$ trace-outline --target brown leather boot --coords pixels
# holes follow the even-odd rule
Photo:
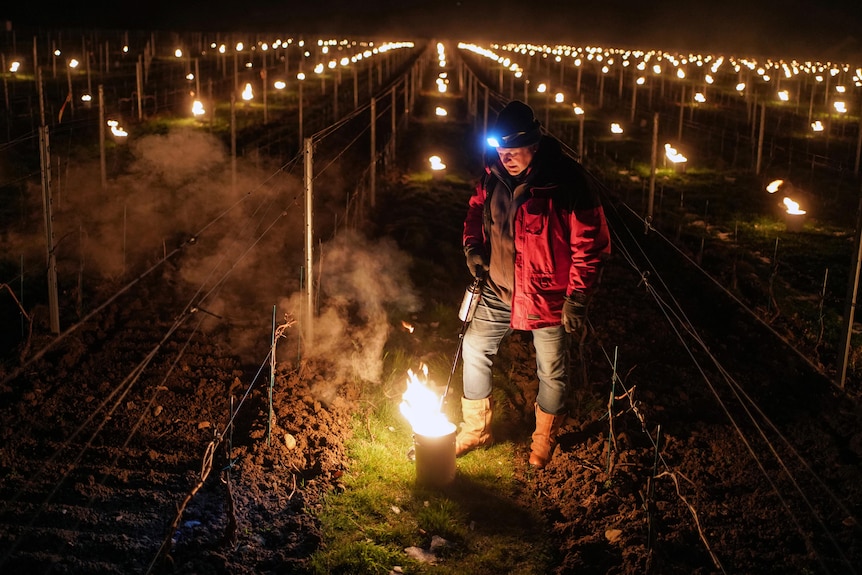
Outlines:
[[[544,468],[550,461],[557,442],[556,436],[559,429],[566,417],[566,414],[552,415],[545,412],[535,403],[536,425],[536,429],[532,436],[531,453],[529,459],[529,464],[539,469]]]
[[[493,437],[491,431],[492,407],[492,401],[491,397],[479,400],[472,400],[461,397],[463,423],[459,432],[456,437],[456,457],[478,447],[487,446],[493,444]]]

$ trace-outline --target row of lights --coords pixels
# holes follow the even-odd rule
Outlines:
[[[557,62],[561,62],[563,54],[574,58],[575,67],[582,65],[582,58],[576,54],[585,54],[587,60],[595,60],[600,63],[606,61],[602,68],[602,73],[607,74],[614,60],[612,51],[588,47],[582,49],[569,47],[563,48],[538,47],[527,44],[521,44],[514,47],[510,45],[501,48],[533,56],[538,53],[545,55],[554,54]],[[726,59],[722,56],[697,57],[690,55],[681,59],[665,53],[632,52],[627,50],[623,55],[623,68],[631,63],[625,58],[632,53],[643,59],[635,66],[640,70],[644,70],[652,56],[656,54],[656,61],[666,59],[677,67],[677,77],[683,79],[687,76],[681,65],[693,61],[699,66],[711,62],[709,69],[711,73],[705,74],[705,83],[714,84],[713,74],[717,73]],[[518,70],[516,76],[520,77],[523,69],[518,65],[512,65],[511,60],[491,50],[474,44],[460,43],[459,48],[465,49],[493,60],[512,70]],[[840,114],[846,114],[848,110],[845,100],[837,100],[833,102],[833,109]],[[703,91],[696,91],[691,98],[697,104],[707,103],[707,99]],[[817,120],[811,123],[811,131],[818,132],[825,130],[822,121]],[[752,67],[753,61],[743,60],[738,63],[731,60],[736,71],[740,70],[743,64]],[[778,90],[778,100],[789,101],[790,97],[789,90]],[[857,86],[862,86],[862,68],[858,68],[853,79]],[[622,128],[617,122],[610,126],[612,134],[622,134]],[[834,67],[829,68],[831,75],[837,75],[841,70],[850,71],[849,65],[842,68]],[[559,103],[566,101],[563,93],[559,92],[554,95],[554,102]],[[746,82],[738,82],[735,89],[741,94],[745,92]],[[548,88],[545,83],[540,83],[537,87],[538,93],[548,93]],[[846,94],[846,88],[843,84],[834,87],[836,94]],[[661,74],[662,68],[658,62],[652,65],[654,74]],[[767,68],[757,68],[757,72],[768,80]],[[638,86],[645,84],[645,76],[640,76],[635,80]],[[792,73],[799,73],[799,67],[795,66]],[[791,73],[791,69],[785,63],[784,67]],[[818,75],[817,80],[822,82],[822,77]]]

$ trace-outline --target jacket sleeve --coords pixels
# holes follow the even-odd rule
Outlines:
[[[611,246],[609,230],[602,206],[598,205],[592,207],[577,209],[570,213],[570,238],[572,263],[569,276],[567,295],[573,292],[581,292],[589,295],[596,287],[599,277],[599,273],[604,262],[610,255]]]
[[[577,181],[580,191],[569,215],[569,227],[571,251],[571,266],[566,294],[580,292],[590,295],[597,286],[602,265],[609,258],[611,251],[610,233],[601,201],[603,185],[580,165],[576,164]]]
[[[465,249],[469,247],[479,247],[484,249],[485,242],[484,229],[484,206],[486,197],[485,178],[482,178],[477,185],[473,195],[469,198],[467,212],[464,224],[462,245]]]

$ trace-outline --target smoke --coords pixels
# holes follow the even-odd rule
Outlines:
[[[420,303],[409,278],[410,258],[396,246],[395,242],[387,238],[372,240],[347,229],[321,248],[319,272],[320,309],[314,318],[311,344],[305,343],[305,356],[311,359],[323,359],[334,363],[337,381],[318,386],[317,392],[325,397],[332,394],[338,382],[357,379],[369,381],[380,381],[383,367],[383,349],[390,332],[393,315],[410,313],[419,309]],[[302,294],[293,294],[281,302],[279,307],[287,314],[300,319]],[[291,353],[295,344],[285,346]]]
[[[154,301],[165,318],[180,317],[180,312],[197,309],[203,331],[248,367],[260,365],[267,357],[271,346],[273,315],[279,325],[289,318],[297,321],[278,342],[278,360],[319,359],[335,367],[335,376],[312,387],[322,400],[334,394],[338,382],[354,380],[379,381],[383,368],[383,352],[391,327],[420,306],[409,278],[410,258],[390,239],[369,239],[344,227],[328,242],[315,245],[313,282],[315,303],[312,340],[303,340],[304,265],[304,220],[300,177],[260,158],[240,158],[234,175],[224,143],[211,134],[189,129],[172,129],[166,133],[141,136],[108,151],[108,162],[120,175],[111,174],[103,189],[98,161],[61,158],[62,169],[57,171],[54,219],[62,308],[75,305],[69,287],[80,281],[86,306],[91,308],[154,265],[157,270],[148,276],[147,289]],[[29,196],[27,225],[2,233],[0,250],[17,254],[28,246],[29,269],[42,271],[45,257],[40,196],[35,188]],[[332,167],[315,188],[315,205],[325,221],[344,221],[345,191],[351,183]],[[315,235],[326,237],[332,230],[320,228]],[[158,262],[179,248],[165,263]]]
[[[129,137],[130,142],[107,149],[108,185],[102,186],[99,161],[63,155],[68,147],[57,142],[53,175],[53,228],[59,280],[61,310],[75,307],[76,294],[83,293],[84,307],[91,309],[147,269],[157,266],[148,278],[162,283],[149,288],[166,317],[176,316],[188,306],[207,311],[204,329],[221,333],[230,351],[252,363],[269,351],[272,309],[283,296],[299,288],[299,267],[302,262],[302,208],[294,202],[301,179],[259,158],[238,158],[235,178],[223,143],[214,135],[191,129],[171,129],[168,133]],[[40,190],[34,185],[28,188],[21,218],[0,233],[0,253],[23,260],[24,273],[39,289],[43,283],[46,247]],[[180,251],[161,265],[155,265],[179,247]],[[37,299],[27,292],[24,299],[31,302]],[[61,329],[69,328],[69,320],[63,320]]]

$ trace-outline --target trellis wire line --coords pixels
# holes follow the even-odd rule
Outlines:
[[[766,436],[763,430],[749,410],[747,405],[751,405],[778,436],[833,501],[849,517],[853,519],[854,524],[858,525],[853,515],[843,504],[834,492],[826,486],[823,481],[761,410],[753,400],[730,375],[708,348],[688,321],[684,322],[677,318],[678,322],[685,327],[689,334],[699,345],[722,375],[729,387],[777,461],[811,513],[843,560],[850,565],[841,548],[836,541],[832,533],[824,523],[820,514],[812,505],[770,440]],[[752,452],[762,471],[767,478],[765,469],[760,463],[756,455]],[[742,430],[734,423],[737,432],[742,436]],[[655,292],[656,301],[661,301],[661,297]],[[785,509],[795,518],[790,511],[789,507],[785,505]],[[801,526],[795,521],[801,532]],[[717,395],[713,392],[717,399],[721,402]],[[852,573],[857,572],[851,567]],[[740,395],[744,396],[745,402]]]
[[[90,320],[94,316],[100,312],[124,293],[153,271],[159,267],[166,261],[183,249],[181,246],[174,249],[138,276],[121,288],[104,302],[98,306],[83,318],[58,335],[37,352],[31,357],[20,365],[2,380],[2,383],[6,383],[16,378],[28,366],[39,359],[57,344]]]
[[[125,391],[117,401],[111,411],[111,413],[126,394],[127,394],[133,384],[143,371],[147,364],[151,361],[159,347],[167,340],[179,326],[181,322],[185,320],[189,315],[185,315],[174,324],[155,349],[150,353],[142,364],[139,364],[127,378],[127,379],[132,378]],[[58,451],[54,453],[54,454],[49,462],[54,460],[65,447],[68,443],[72,441],[83,428],[86,425],[92,420],[95,416],[119,390],[123,388],[123,384],[114,390],[90,416],[79,428],[64,444]],[[101,429],[107,419],[105,419],[91,438],[88,443],[75,460],[73,464],[67,472],[67,475],[73,469],[84,453],[93,439]],[[243,255],[247,254],[250,250],[269,229],[280,219],[281,215],[279,215],[256,241],[245,251]],[[42,505],[43,507],[51,499],[58,489],[63,480],[62,478],[57,484],[52,492]],[[223,277],[206,295],[203,299],[204,300],[220,285],[228,274],[226,273]],[[235,267],[239,260],[230,268],[231,270]],[[33,517],[31,523],[34,521],[39,514]],[[37,478],[39,474],[30,480],[31,482]],[[191,306],[191,302],[187,305],[186,310]],[[117,297],[121,292],[119,292],[113,297]],[[111,300],[110,300],[102,305],[107,305]],[[200,292],[200,287],[199,289],[195,295]],[[131,283],[126,287],[131,287]],[[94,313],[99,310],[94,310]]]
[[[704,379],[722,409],[760,469],[763,475],[795,524],[800,535],[808,542],[809,546],[813,549],[810,539],[801,526],[798,519],[766,470],[760,458],[751,445],[743,432],[718,394],[715,388],[678,330],[675,323],[671,321],[669,307],[652,287],[650,283],[646,282],[646,287],[653,296],[664,314],[668,322]],[[686,330],[695,340],[712,360],[714,364],[719,365],[718,360],[709,351],[706,345],[698,336],[688,320],[683,321],[678,316],[676,320],[682,325],[686,326]],[[824,529],[833,545],[837,545],[831,533],[822,522],[818,514],[811,509],[815,517]],[[618,240],[619,245],[630,264],[634,265],[631,256],[622,246],[622,242]],[[816,553],[817,559],[828,572],[819,553]],[[847,561],[840,549],[837,549],[843,560]],[[675,308],[682,311],[677,302]],[[807,499],[803,495],[803,499],[807,504]],[[641,252],[644,257],[648,260],[647,256]],[[767,444],[771,445],[767,438]],[[614,231],[615,237],[619,238]],[[789,474],[785,467],[785,472]]]
[[[659,448],[658,439],[653,440],[652,436],[646,428],[646,423],[644,417],[637,408],[634,402],[632,391],[628,389],[620,378],[616,371],[616,351],[613,363],[604,347],[600,346],[604,354],[606,359],[613,367],[614,381],[618,382],[624,391],[623,397],[628,397],[631,408],[640,422],[642,430],[653,447],[655,454],[654,468],[660,460],[665,470],[662,475],[666,474],[672,477],[676,485],[676,476],[680,473],[672,471],[670,466],[660,452]],[[677,485],[677,494],[687,508],[694,519],[696,528],[701,541],[706,548],[715,565],[722,573],[726,573],[722,564],[711,548],[711,546],[700,524],[696,509],[686,498],[681,495],[678,484]],[[658,477],[653,473],[654,478]]]
[[[738,305],[791,349],[813,369],[821,375],[828,378],[821,368],[815,364],[789,341],[760,317],[734,294],[731,292],[710,274],[693,260],[663,234],[650,224],[648,228],[652,231],[689,263],[693,266],[712,282]],[[623,203],[624,206],[635,215],[637,215],[631,207]]]
[[[316,181],[319,176],[320,176],[336,161],[342,158],[349,148],[358,141],[358,140],[366,131],[370,129],[369,125],[360,131],[357,135],[340,150],[338,154],[333,157],[322,169],[316,170],[313,176],[313,181]]]
[[[204,454],[202,464],[201,479],[186,496],[178,507],[178,512],[168,531],[168,535],[160,546],[148,567],[147,574],[151,573],[154,566],[163,553],[169,546],[172,534],[178,524],[187,505],[204,483],[212,467],[212,459],[215,451],[224,439],[225,433],[219,434],[215,432],[215,437],[208,445]],[[260,364],[257,372],[238,403],[232,411],[231,415],[224,428],[225,431],[233,429],[235,419],[245,401],[248,397],[269,361],[272,353],[271,349]]]
[[[59,456],[107,404],[116,394],[120,393],[109,410],[64,472],[51,491],[40,504],[37,512],[32,515],[24,530],[29,530],[58,491],[61,485],[77,466],[83,456],[89,449],[93,441],[99,434],[104,426],[111,418],[117,408],[135,384],[146,367],[152,360],[160,348],[179,326],[183,322],[178,322],[131,372],[121,384],[114,389],[111,393],[69,437],[65,439],[61,445],[41,467],[34,475],[29,478],[18,492],[3,506],[5,510],[10,503],[16,502],[26,487],[32,484],[45,473],[51,463],[55,462]],[[0,560],[0,564],[4,563],[24,540],[19,538]]]
[[[652,231],[681,256],[685,259],[731,298],[742,308],[796,353],[813,369],[825,377],[827,376],[820,367],[815,364],[790,342],[767,323],[735,295],[731,292],[701,266],[677,246],[649,222],[645,222],[648,230]],[[602,193],[605,205],[609,204],[611,199],[609,189],[588,170],[586,174],[590,180],[597,184],[598,188]],[[640,219],[636,211],[623,201],[619,202],[633,215]],[[563,142],[561,142],[568,153],[576,157],[573,150]]]
[[[370,102],[357,108],[334,123],[326,127],[311,135],[312,139],[322,140],[342,127],[342,126],[364,113],[370,108]]]
[[[791,509],[786,499],[766,470],[761,457],[752,446],[739,425],[717,393],[705,372],[697,361],[687,345],[683,343],[684,347],[695,364],[735,430],[741,439],[763,475],[796,527],[799,534],[809,545],[809,549],[814,549],[812,541],[801,525],[797,516]],[[842,559],[850,566],[849,562],[838,545],[829,529],[825,525],[819,515],[813,508],[780,457],[775,451],[771,441],[765,436],[757,423],[752,417],[745,404],[741,401],[741,406],[745,411],[753,425],[760,431],[761,437],[768,446],[787,476],[797,489],[797,491],[838,552]],[[688,334],[693,336],[720,371],[726,374],[716,358],[706,349],[705,345],[690,330]],[[827,572],[830,572],[823,562],[821,555],[815,551],[816,557]],[[681,342],[683,341],[680,333],[672,326]],[[733,385],[726,378],[726,382],[733,392]],[[850,571],[855,572],[852,567]]]
[[[83,318],[59,334],[31,357],[25,361],[3,379],[1,383],[7,383],[17,377],[27,367],[39,359],[52,348],[91,319],[120,296],[187,246],[190,242],[186,241],[166,254],[141,274],[119,289],[105,301],[94,309]],[[228,212],[245,200],[250,194],[246,195],[206,224],[190,237],[196,238],[214,223]]]
[[[187,338],[184,344],[175,357],[173,362],[163,375],[159,384],[155,386],[149,400],[142,410],[134,425],[128,434],[121,447],[108,465],[108,470],[103,473],[96,485],[104,486],[109,476],[110,472],[116,465],[120,457],[124,454],[123,449],[127,448],[133,438],[144,421],[151,413],[151,409],[168,378],[174,371],[180,360],[184,355],[190,344],[192,339],[197,332],[203,320],[203,316],[199,316],[197,324]],[[90,506],[97,496],[96,492],[88,498],[86,509]],[[47,499],[41,506],[34,520],[40,515],[48,501]],[[57,488],[65,480],[65,476],[57,484]],[[68,470],[67,474],[73,470],[74,466]],[[80,524],[80,518],[75,524]],[[75,462],[79,462],[80,456]]]

